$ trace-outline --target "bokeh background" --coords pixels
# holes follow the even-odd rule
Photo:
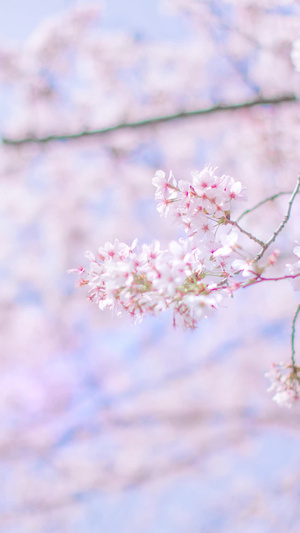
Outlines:
[[[172,170],[177,178],[188,176],[191,170],[210,163],[247,185],[249,201],[245,208],[276,192],[292,190],[299,171],[299,103],[285,102],[274,105],[260,105],[229,112],[218,112],[91,136],[17,145],[2,143],[0,150],[1,285],[0,460],[0,532],[9,533],[300,533],[300,457],[299,406],[289,410],[273,404],[264,375],[271,363],[289,360],[291,321],[300,298],[288,282],[258,285],[238,293],[194,332],[173,329],[171,315],[145,319],[140,325],[101,311],[87,300],[84,288],[78,289],[66,270],[87,262],[83,254],[117,238],[129,243],[137,236],[140,243],[159,239],[164,245],[181,234],[172,221],[161,219],[156,211],[151,180],[156,169]],[[99,3],[64,1],[15,0],[0,6],[1,135],[7,140],[70,134],[215,106],[299,94],[300,75],[295,72],[289,55],[300,30],[299,5],[295,2],[250,1],[223,2],[186,0],[137,2],[116,0]],[[285,213],[287,197],[281,197],[244,219],[245,227],[264,239],[274,231]],[[277,243],[281,253],[276,272],[282,272],[286,262],[292,262],[292,249],[299,238],[300,204],[296,199],[292,217]],[[249,254],[257,250],[249,243]]]

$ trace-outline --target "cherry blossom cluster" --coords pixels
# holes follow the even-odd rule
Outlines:
[[[244,190],[240,183],[227,176],[217,177],[213,168],[207,165],[201,172],[193,171],[191,181],[180,180],[178,184],[172,174],[167,179],[164,171],[158,171],[153,179],[153,183],[156,188],[156,197],[159,201],[158,209],[161,214],[167,215],[169,211],[174,213],[183,224],[188,234],[188,238],[170,242],[168,250],[161,250],[159,242],[155,241],[150,245],[143,244],[140,252],[136,250],[137,240],[130,246],[117,240],[99,248],[97,256],[88,251],[86,256],[90,261],[90,269],[88,273],[83,267],[69,271],[81,274],[79,285],[88,285],[90,299],[99,305],[100,309],[111,309],[120,314],[124,310],[136,319],[140,319],[146,314],[156,315],[160,312],[169,309],[173,311],[173,324],[181,324],[188,328],[195,328],[198,321],[218,307],[223,296],[231,293],[228,289],[229,280],[235,273],[229,256],[239,248],[237,241],[238,236],[236,231],[226,227],[230,218],[230,205],[232,200],[245,200]]]
[[[165,172],[160,170],[156,172],[153,183],[156,188],[155,198],[159,201],[157,208],[160,214],[167,216],[169,212],[174,215],[183,225],[188,236],[193,238],[195,244],[202,242],[204,237],[206,241],[216,241],[216,229],[221,225],[225,225],[230,218],[231,200],[246,200],[245,191],[240,182],[236,182],[230,177],[225,175],[218,177],[215,173],[215,169],[208,165],[201,171],[192,171],[190,180],[175,180],[172,171],[167,179]]]
[[[195,328],[197,323],[203,316],[207,316],[213,309],[217,308],[221,298],[222,287],[218,287],[211,279],[210,273],[222,276],[222,268],[216,260],[212,260],[211,272],[207,271],[204,265],[203,255],[197,248],[193,248],[190,239],[172,241],[167,250],[160,250],[160,243],[156,240],[150,245],[143,244],[140,252],[136,250],[136,240],[129,246],[116,240],[113,244],[109,242],[99,249],[97,256],[88,251],[86,256],[90,261],[90,269],[87,273],[83,267],[69,272],[78,272],[80,276],[79,285],[89,285],[89,299],[98,304],[101,310],[106,309],[114,310],[118,315],[125,311],[138,320],[142,319],[145,314],[155,315],[167,309],[172,309],[174,325],[181,324],[188,328]]]
[[[271,381],[271,385],[268,390],[270,392],[276,392],[272,399],[279,404],[278,405],[290,408],[300,396],[300,368],[292,364],[279,363],[277,364],[273,364],[270,371],[265,376]]]
[[[155,196],[160,214],[166,216],[170,213],[182,224],[187,234],[186,238],[170,242],[168,250],[161,250],[159,241],[155,241],[150,245],[143,244],[138,252],[136,239],[130,246],[117,240],[113,243],[107,242],[104,247],[100,247],[96,256],[91,251],[85,254],[90,263],[89,272],[82,268],[69,270],[80,274],[79,285],[87,285],[89,289],[89,299],[97,304],[101,310],[108,309],[120,314],[125,311],[137,320],[141,320],[146,314],[155,316],[168,309],[173,312],[173,324],[194,329],[201,318],[205,317],[218,307],[224,296],[232,295],[236,290],[264,281],[277,280],[286,278],[264,278],[262,273],[277,262],[279,251],[275,248],[264,265],[257,263],[289,219],[292,204],[300,188],[300,177],[291,196],[287,214],[279,227],[267,243],[262,242],[239,226],[238,222],[231,220],[231,202],[246,199],[245,190],[240,183],[227,176],[217,176],[213,167],[206,165],[202,171],[193,171],[189,180],[176,180],[171,171],[168,177],[162,170],[157,171],[152,181],[156,189]],[[294,318],[292,332],[292,364],[287,365],[282,363],[273,366],[268,376],[272,383],[270,390],[275,392],[273,399],[280,405],[290,406],[299,397],[300,379],[294,358],[295,323],[300,310],[299,306]],[[257,257],[251,257],[238,243],[238,229],[261,246],[261,250]],[[300,260],[292,265],[286,265],[286,277],[292,278],[297,291],[300,277]],[[294,253],[300,258],[300,246],[295,246]]]
[[[90,300],[98,304],[101,310],[109,309],[121,314],[124,310],[139,321],[147,314],[156,315],[168,309],[172,310],[174,325],[181,324],[185,327],[194,329],[201,318],[207,316],[210,311],[217,308],[224,296],[232,295],[238,289],[267,280],[262,275],[266,269],[276,263],[279,251],[275,249],[264,264],[258,264],[258,259],[250,256],[238,243],[238,229],[263,247],[261,252],[265,252],[269,244],[265,244],[241,228],[237,222],[231,220],[231,202],[246,199],[245,190],[240,183],[225,175],[218,177],[212,167],[208,165],[201,171],[192,171],[190,180],[176,180],[171,171],[168,178],[162,170],[157,171],[152,181],[156,189],[155,196],[158,201],[158,210],[162,216],[172,214],[183,226],[187,234],[186,238],[171,242],[167,250],[161,250],[159,241],[155,241],[150,245],[142,244],[141,251],[136,250],[137,240],[130,246],[117,240],[113,244],[109,242],[99,248],[97,256],[87,251],[86,256],[90,263],[89,272],[82,268],[69,270],[81,274],[79,285],[88,285]],[[300,275],[300,261],[294,265],[287,265],[287,275],[297,283]],[[294,198],[300,186],[299,179],[292,198]],[[299,256],[300,246],[293,251]]]

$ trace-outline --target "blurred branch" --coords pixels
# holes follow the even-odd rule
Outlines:
[[[224,424],[218,433],[218,439],[213,432],[203,436],[200,428],[197,440],[193,432],[187,435],[189,440],[193,439],[194,444],[193,448],[183,446],[182,454],[177,456],[170,454],[151,456],[151,450],[141,463],[137,462],[130,468],[126,463],[126,454],[121,461],[115,456],[115,462],[111,462],[104,459],[99,462],[95,474],[89,479],[83,477],[75,491],[71,484],[64,494],[52,492],[48,498],[43,491],[32,496],[32,490],[30,484],[28,488],[27,505],[20,505],[12,511],[3,512],[0,518],[0,527],[9,529],[9,524],[20,522],[24,523],[25,519],[51,513],[69,507],[77,507],[91,498],[99,497],[103,491],[110,494],[149,485],[151,483],[170,479],[174,474],[180,475],[195,469],[195,465],[204,465],[208,458],[221,451],[236,449],[237,445],[241,445],[247,438],[263,428],[271,428],[280,426],[289,429],[299,428],[299,419],[291,413],[279,413],[275,411],[266,410],[260,415],[248,413],[240,409],[234,409],[225,416]],[[208,413],[210,420],[215,420],[215,416],[220,416],[220,410],[212,410],[207,413],[205,408],[193,413],[193,428],[199,427],[199,421],[207,420]],[[128,417],[113,422],[128,427]],[[130,448],[126,447],[127,452],[135,449],[135,440]],[[135,421],[144,433],[145,431],[139,420]],[[67,477],[62,467],[60,471],[62,478]],[[78,480],[71,478],[73,482]]]
[[[198,116],[230,111],[235,111],[263,105],[278,105],[289,102],[297,102],[296,95],[290,94],[270,98],[260,98],[236,104],[218,105],[206,108],[199,109],[191,111],[185,111],[173,114],[155,117],[139,121],[122,123],[112,126],[97,130],[83,131],[73,134],[51,135],[44,137],[27,137],[16,139],[6,137],[2,137],[2,143],[8,145],[19,145],[31,143],[45,143],[53,141],[68,140],[73,140],[84,137],[101,135],[123,129],[140,128],[170,121]]]

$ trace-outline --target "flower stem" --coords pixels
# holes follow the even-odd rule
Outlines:
[[[262,247],[266,246],[265,245],[265,243],[254,236],[249,232],[245,230],[239,225],[237,221],[233,221],[229,219],[226,219],[226,223],[231,225],[235,227],[242,233],[246,235],[252,240],[258,244]]]

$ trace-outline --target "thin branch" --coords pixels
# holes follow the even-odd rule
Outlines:
[[[249,237],[252,240],[258,244],[262,247],[266,246],[264,245],[266,244],[262,241],[258,239],[249,232],[240,227],[240,226],[237,221],[227,220],[226,223],[229,224],[230,224],[235,227],[242,233]]]
[[[256,262],[260,259],[268,248],[276,239],[278,235],[283,229],[288,221],[290,217],[292,206],[296,196],[298,194],[300,187],[300,176],[299,176],[295,187],[288,204],[288,208],[286,214],[283,219],[282,221],[276,230],[267,242],[263,245],[261,250],[255,259]]]
[[[251,281],[244,283],[246,284],[241,285],[242,288],[246,288],[262,282],[271,281],[275,282],[284,280],[289,279],[295,279],[300,276],[300,274],[290,275],[286,275],[281,277],[277,277],[269,278],[263,277],[254,272],[252,273],[258,276],[254,279],[249,280]]]
[[[286,195],[291,195],[293,191],[288,191],[284,192],[280,192],[274,195],[263,200],[257,204],[252,207],[253,208],[248,209],[241,214],[237,219],[237,223],[238,222],[246,215],[255,210],[264,204],[270,201],[272,201],[279,197],[279,196]]]
[[[299,305],[294,316],[293,322],[292,325],[291,344],[292,350],[292,357],[291,355],[292,360],[292,364],[295,369],[296,364],[295,363],[295,348],[294,344],[295,340],[295,326],[298,315],[300,311],[300,305]]]
[[[292,94],[288,94],[272,98],[260,98],[236,104],[222,104],[206,108],[199,109],[191,111],[183,111],[178,113],[161,116],[138,121],[123,123],[101,129],[87,131],[83,131],[72,134],[51,135],[44,137],[28,137],[17,139],[2,137],[2,143],[9,145],[19,145],[31,143],[47,143],[52,141],[69,140],[73,140],[84,137],[93,136],[97,136],[124,129],[137,128],[148,126],[180,119],[190,118],[194,116],[198,116],[212,114],[220,112],[233,111],[264,105],[276,105],[289,102],[296,102],[297,100],[296,96]]]

